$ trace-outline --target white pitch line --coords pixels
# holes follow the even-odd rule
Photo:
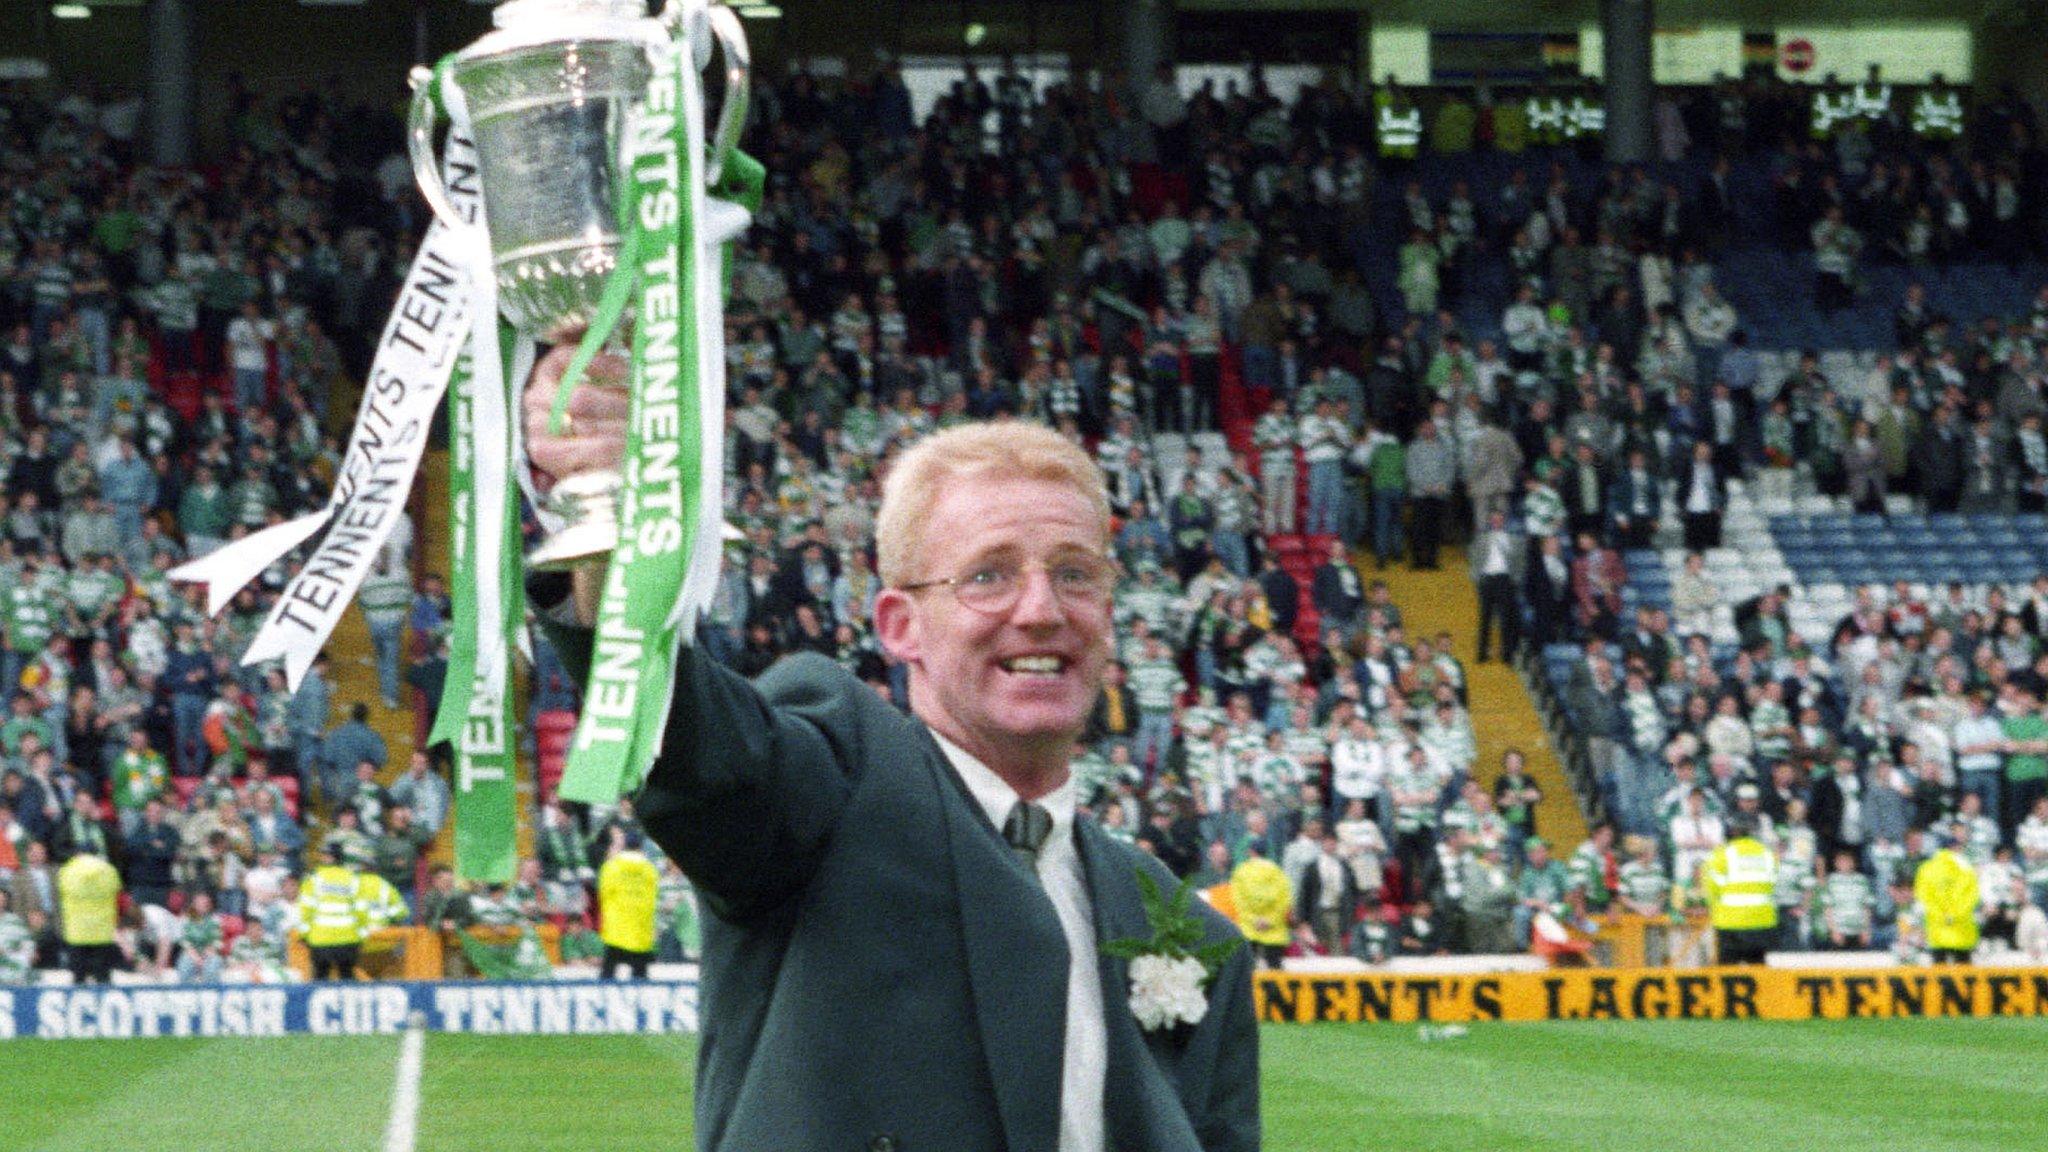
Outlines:
[[[423,1023],[416,1020],[407,1029],[402,1040],[390,1113],[382,1147],[384,1152],[414,1152],[416,1141],[425,1032]]]

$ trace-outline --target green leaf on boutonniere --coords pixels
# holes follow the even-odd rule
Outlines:
[[[1151,937],[1126,937],[1103,942],[1099,947],[1101,954],[1129,961],[1144,956],[1159,956],[1171,959],[1192,959],[1199,961],[1210,980],[1240,944],[1236,939],[1204,944],[1207,933],[1203,920],[1191,910],[1195,892],[1192,880],[1182,880],[1169,897],[1146,868],[1136,870],[1139,891],[1151,932]]]

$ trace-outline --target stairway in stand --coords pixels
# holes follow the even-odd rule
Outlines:
[[[402,688],[399,709],[382,706],[368,631],[359,609],[350,608],[337,627],[327,647],[334,681],[334,721],[345,718],[351,705],[359,702],[368,706],[370,724],[387,743],[387,766],[378,779],[388,785],[407,769],[412,752],[433,721],[417,691]],[[413,513],[421,515],[415,538],[415,557],[423,571],[446,574],[448,563],[447,452],[436,448],[425,453],[416,486],[424,501],[412,504]],[[519,817],[518,850],[522,859],[532,852],[532,774],[530,767],[518,769]],[[453,812],[426,855],[434,863],[453,863]],[[316,845],[328,826],[315,820],[308,825],[309,841]]]
[[[1403,616],[1404,630],[1411,641],[1448,631],[1454,639],[1455,655],[1467,671],[1469,703],[1479,749],[1474,777],[1490,789],[1504,751],[1519,747],[1544,797],[1537,814],[1537,830],[1560,853],[1567,853],[1587,836],[1585,822],[1570,781],[1550,742],[1537,707],[1514,668],[1498,659],[1486,664],[1476,663],[1478,630],[1477,593],[1461,549],[1445,547],[1439,571],[1415,571],[1400,563],[1375,572],[1368,561],[1359,563],[1365,580],[1384,579]]]
[[[424,454],[415,488],[421,513],[415,548],[416,565],[420,571],[448,575],[450,548],[448,457],[444,448],[432,447]],[[533,853],[534,777],[530,757],[522,753],[515,758],[518,821],[517,850],[520,860]],[[416,732],[422,739],[434,719],[416,692],[408,691],[404,696],[410,706],[420,707],[420,713],[406,712],[408,749]],[[434,863],[454,864],[453,827],[454,813],[430,849],[429,856]],[[514,674],[515,698],[523,703],[526,697],[523,664]],[[517,713],[523,725],[524,710]]]
[[[326,647],[333,684],[333,714],[330,725],[345,720],[351,707],[358,702],[367,705],[370,725],[384,739],[388,760],[378,779],[387,786],[406,770],[414,745],[412,693],[401,692],[399,709],[386,708],[381,702],[374,654],[367,627],[359,608],[352,607],[344,613]],[[323,823],[317,830],[308,824],[309,843],[317,846],[327,827]]]

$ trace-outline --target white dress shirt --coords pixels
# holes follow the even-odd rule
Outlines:
[[[1511,562],[1509,552],[1510,543],[1507,532],[1502,531],[1487,531],[1485,538],[1485,558],[1481,575],[1489,577],[1511,575]]]
[[[1107,1152],[1104,1103],[1107,1056],[1106,1024],[1098,964],[1098,945],[1092,917],[1092,905],[1075,842],[1076,787],[1071,777],[1056,790],[1036,801],[1052,816],[1052,829],[1037,856],[1036,871],[1060,921],[1069,953],[1059,1152]],[[1007,783],[969,753],[935,731],[934,735],[952,766],[994,827],[1001,830],[1020,797]]]

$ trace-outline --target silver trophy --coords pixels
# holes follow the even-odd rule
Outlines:
[[[670,0],[658,19],[648,17],[645,0],[504,0],[493,12],[494,29],[454,56],[445,82],[459,90],[475,145],[500,309],[518,332],[548,343],[574,342],[588,327],[621,253],[620,186],[628,162],[628,115],[650,80],[652,53],[672,50],[677,36],[692,37],[695,67],[707,66],[714,38],[721,49],[726,72],[721,112],[706,179],[718,183],[718,165],[745,126],[749,56],[740,22],[731,10],[702,0]],[[547,500],[563,526],[545,537],[527,557],[534,568],[568,568],[602,557],[617,545],[620,474],[613,472],[574,477],[556,485]],[[451,226],[466,226],[446,197],[434,148],[436,114],[431,70],[414,69],[409,145],[416,178],[433,212]]]

